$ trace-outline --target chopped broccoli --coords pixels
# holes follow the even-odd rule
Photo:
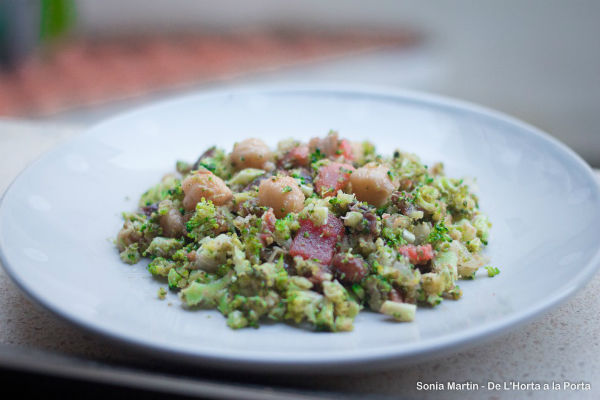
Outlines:
[[[450,242],[453,240],[448,233],[448,229],[443,221],[434,225],[427,239],[428,243],[443,242]]]
[[[169,275],[169,271],[177,265],[175,262],[165,259],[161,257],[157,257],[149,263],[147,268],[150,273],[155,276],[159,276],[166,277]]]
[[[155,237],[150,244],[144,253],[144,256],[159,257],[170,258],[176,251],[181,249],[183,245],[182,241],[173,238]]]
[[[236,173],[231,179],[226,182],[229,186],[236,185],[243,186],[248,184],[260,176],[265,174],[264,170],[252,168],[246,168]]]
[[[188,237],[198,241],[207,236],[215,236],[215,230],[219,227],[216,216],[216,209],[213,203],[209,200],[202,199],[201,201],[197,203],[194,215],[189,220],[186,225],[186,229],[188,233]]]
[[[222,296],[226,296],[226,289],[230,283],[232,278],[232,274],[228,274],[228,275],[209,283],[192,282],[187,288],[183,289],[180,293],[181,298],[187,306],[197,306],[209,308],[213,308],[217,306]]]
[[[158,203],[169,196],[177,197],[182,195],[181,186],[181,181],[172,175],[166,175],[161,182],[146,191],[140,198],[139,205],[141,207],[147,206]]]
[[[255,327],[265,320],[310,325],[313,329],[336,332],[352,330],[355,317],[363,307],[388,315],[398,321],[413,321],[417,306],[435,306],[445,299],[459,299],[463,293],[457,285],[458,278],[469,279],[489,261],[482,254],[489,240],[491,223],[480,211],[476,194],[463,180],[446,177],[441,162],[428,168],[416,155],[396,150],[391,157],[376,154],[374,145],[341,139],[334,130],[324,138],[316,138],[307,143],[291,140],[280,143],[272,152],[259,139],[254,142],[257,151],[242,158],[250,168],[232,164],[233,158],[222,149],[211,147],[192,164],[178,160],[175,173],[167,175],[142,195],[136,212],[122,214],[124,221],[115,242],[123,262],[134,264],[144,257],[149,259],[147,270],[166,287],[158,291],[158,298],[167,297],[166,285],[178,293],[184,306],[217,309],[232,329]],[[181,182],[196,170],[211,171],[210,180],[224,180],[224,185],[218,190],[231,191],[231,201],[216,205],[208,199],[218,194],[207,189],[205,197],[191,210],[187,208],[192,190],[187,184],[185,193]],[[291,185],[284,185],[270,197],[298,201],[294,211],[279,219],[272,215],[274,206],[261,195],[259,181],[277,176],[289,176],[297,182],[304,197]],[[353,173],[368,164],[382,165],[395,186],[380,205],[369,204],[360,193],[360,184],[368,191],[378,191],[377,182]],[[341,168],[327,180],[328,166],[342,162],[352,165]],[[500,273],[497,267],[485,266],[489,277]],[[340,191],[332,188],[334,179],[345,182]],[[325,266],[322,254],[332,254],[336,257]],[[338,172],[353,178],[347,183]],[[312,223],[304,228],[304,220]],[[298,235],[302,221],[303,233]]]
[[[137,243],[133,243],[120,253],[120,257],[122,261],[128,264],[135,264],[139,261],[141,256],[140,253],[139,248],[139,244]]]

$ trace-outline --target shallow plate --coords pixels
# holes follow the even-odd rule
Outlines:
[[[52,151],[23,172],[6,193],[0,208],[0,242],[2,261],[8,273],[27,294],[55,313],[97,333],[177,359],[238,369],[285,371],[343,371],[363,366],[380,367],[448,352],[490,337],[531,318],[571,294],[591,277],[598,263],[597,228],[600,224],[600,191],[590,168],[569,149],[533,128],[502,115],[472,105],[422,94],[359,88],[268,88],[200,94],[143,108],[98,125],[76,139]],[[383,315],[361,312],[351,333],[316,333],[280,324],[236,331],[227,328],[223,317],[215,311],[186,311],[172,292],[166,301],[157,300],[157,289],[165,284],[150,277],[142,263],[132,266],[122,264],[111,241],[121,226],[120,211],[134,209],[139,195],[168,171],[172,170],[177,159],[193,160],[213,143],[230,149],[236,140],[255,135],[274,145],[281,137],[303,138],[324,134],[334,128],[347,138],[372,140],[381,152],[390,153],[397,147],[418,153],[427,162],[444,161],[449,175],[476,178],[482,207],[494,223],[487,255],[503,272],[490,280],[482,270],[475,280],[460,282],[465,296],[459,301],[446,301],[434,309],[418,309],[415,323],[392,323]]]

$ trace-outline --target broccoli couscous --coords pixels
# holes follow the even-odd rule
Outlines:
[[[418,306],[434,307],[445,299],[457,300],[463,295],[457,283],[459,279],[472,279],[479,268],[488,264],[482,253],[487,243],[491,222],[479,209],[477,197],[463,180],[445,176],[442,163],[425,166],[416,155],[397,150],[390,156],[378,155],[371,143],[340,139],[335,131],[322,138],[313,138],[307,143],[291,140],[281,141],[274,151],[259,139],[247,139],[235,144],[230,154],[216,147],[209,148],[193,163],[177,161],[176,172],[165,175],[161,181],[142,195],[136,212],[123,213],[124,223],[115,241],[122,260],[130,265],[148,257],[148,271],[168,283],[170,290],[178,292],[184,307],[216,309],[224,315],[230,328],[256,327],[267,320],[309,325],[318,330],[335,331],[352,331],[355,316],[364,308],[387,315],[396,321],[413,321]],[[495,276],[500,270],[487,266],[488,276]],[[162,288],[158,296],[163,299],[167,292]]]

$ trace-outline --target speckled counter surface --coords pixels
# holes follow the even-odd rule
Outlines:
[[[336,376],[268,377],[260,378],[263,383],[344,393],[389,395],[393,397],[458,399],[469,398],[541,398],[546,399],[581,398],[600,399],[600,294],[600,274],[597,274],[584,288],[566,302],[528,324],[508,334],[452,355],[383,372]],[[143,355],[116,346],[66,323],[29,301],[11,281],[4,271],[0,268],[0,343],[49,350],[95,360],[115,362],[139,361]],[[15,122],[0,121],[0,194],[29,162],[58,143],[77,133],[80,129]],[[539,384],[557,382],[562,390],[487,390],[488,381],[501,384],[514,382]],[[419,380],[424,383],[473,382],[483,387],[478,390],[464,391],[417,390]],[[564,389],[564,381],[590,383],[592,390],[578,390]]]

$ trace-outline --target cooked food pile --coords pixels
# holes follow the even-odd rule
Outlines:
[[[122,260],[133,265],[143,257],[149,258],[148,270],[153,275],[167,280],[170,289],[178,290],[185,307],[215,308],[223,314],[231,328],[256,327],[264,320],[309,325],[318,330],[333,331],[352,331],[354,318],[364,308],[387,315],[398,321],[414,320],[417,306],[435,306],[445,299],[459,299],[462,293],[457,283],[459,278],[471,279],[486,260],[481,254],[487,243],[491,222],[479,210],[477,197],[463,180],[445,177],[442,163],[427,167],[413,154],[397,151],[390,157],[379,155],[371,143],[340,139],[335,131],[325,137],[312,139],[307,143],[291,140],[281,141],[274,152],[259,139],[252,138],[236,143],[230,153],[214,147],[207,150],[193,164],[177,161],[176,173],[165,175],[161,181],[142,195],[137,213],[123,213],[124,223],[116,241]]]

